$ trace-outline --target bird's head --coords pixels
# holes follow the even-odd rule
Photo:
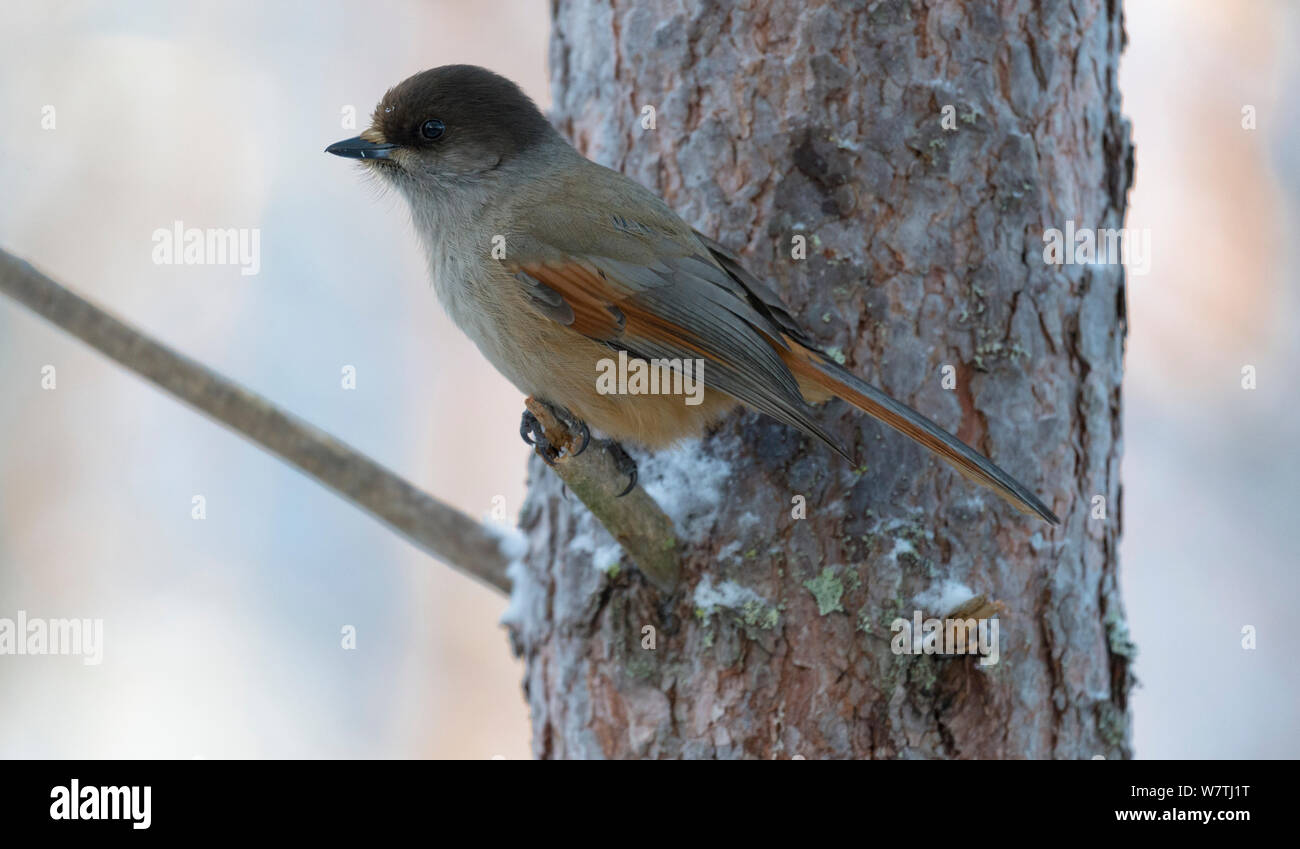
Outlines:
[[[457,183],[472,182],[516,160],[558,135],[535,104],[514,82],[483,68],[470,65],[448,65],[417,73],[388,91],[375,109],[370,126],[358,136],[329,145],[325,152],[358,160],[405,191],[446,190]]]

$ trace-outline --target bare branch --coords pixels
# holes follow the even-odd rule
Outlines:
[[[549,443],[566,451],[551,465],[554,471],[607,529],[642,572],[661,590],[672,590],[679,578],[679,556],[677,540],[672,522],[659,505],[640,486],[618,497],[627,480],[603,442],[593,444],[579,455],[573,456],[575,435],[543,405],[530,398],[525,403],[542,425]]]
[[[391,527],[418,547],[456,569],[500,591],[509,593],[508,560],[496,535],[475,520],[427,494],[339,440],[271,404],[267,400],[141,333],[45,276],[26,262],[0,250],[0,290],[35,312],[166,391],[299,469]]]

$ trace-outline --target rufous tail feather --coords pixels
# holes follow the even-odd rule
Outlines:
[[[946,461],[967,478],[994,491],[1021,512],[1038,516],[1054,525],[1060,522],[1059,518],[1026,487],[991,461],[921,414],[862,380],[834,362],[802,346],[787,337],[791,350],[785,361],[797,377],[817,385],[862,411],[913,439]]]

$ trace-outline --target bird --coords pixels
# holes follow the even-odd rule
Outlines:
[[[581,429],[581,452],[593,428],[613,440],[623,460],[622,442],[654,450],[696,436],[740,405],[758,411],[819,440],[853,464],[851,450],[816,420],[813,405],[837,398],[921,444],[967,478],[993,491],[1020,512],[1058,525],[1059,519],[1029,488],[928,418],[850,372],[818,346],[772,288],[747,269],[738,254],[688,224],[646,186],[581,156],[515,82],[477,65],[446,65],[417,73],[385,92],[362,134],[329,145],[325,152],[355,160],[406,199],[428,263],[434,289],[448,314],[493,366],[525,395],[547,405],[562,420]],[[596,374],[613,354],[656,362],[700,362],[704,393],[690,405],[674,393],[640,394],[600,391]],[[545,440],[531,413],[525,412],[520,432],[530,444]]]

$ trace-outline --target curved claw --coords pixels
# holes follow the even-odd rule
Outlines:
[[[569,456],[576,457],[582,454],[589,445],[591,437],[588,425],[565,408],[546,401],[538,401],[545,406],[556,420],[576,436],[577,442],[576,448],[571,448]],[[529,437],[530,432],[536,439],[545,441],[545,435],[536,417],[526,410],[521,425],[521,433],[528,444],[537,444]],[[559,458],[558,450],[553,457]]]
[[[571,456],[576,457],[581,455],[586,449],[590,441],[590,430],[586,423],[582,421],[577,421],[580,437],[580,442],[577,448],[572,452]]]
[[[559,451],[547,440],[544,430],[536,417],[529,411],[525,410],[521,418],[520,435],[527,444],[533,447],[548,465],[554,465],[554,461],[559,457]]]
[[[519,432],[521,437],[528,445],[532,446],[536,444],[531,435],[534,430],[537,429],[539,424],[535,416],[530,411],[526,410],[522,414]]]
[[[629,472],[629,482],[624,490],[615,496],[620,498],[625,496],[633,490],[637,484],[638,476],[636,467],[634,465]]]
[[[628,475],[630,479],[624,490],[618,493],[615,497],[624,497],[635,488],[638,478],[638,469],[635,461],[623,448],[619,443],[611,441],[608,445],[608,449],[618,469]]]

